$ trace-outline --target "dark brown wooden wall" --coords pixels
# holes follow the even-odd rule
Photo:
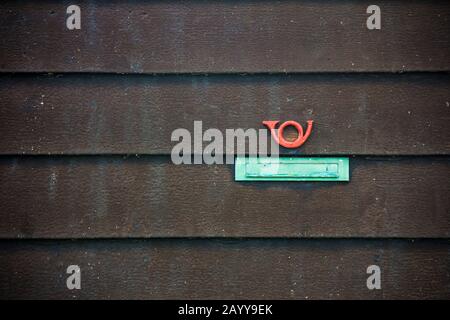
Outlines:
[[[66,8],[71,2],[47,1],[25,3],[3,1],[0,37],[2,62],[0,68],[5,71],[46,72],[86,72],[177,73],[306,72],[360,72],[441,71],[449,68],[449,1],[399,0],[380,0],[376,3],[383,8],[383,29],[379,32],[370,32],[366,27],[366,8],[373,3],[357,0],[291,1],[260,1],[256,0],[236,1],[204,0],[182,1],[86,1],[81,30],[69,33],[65,26]]]
[[[0,298],[26,299],[31,298],[124,298],[371,299],[450,299],[450,5],[448,1],[395,0],[369,1],[338,0],[264,1],[77,1],[81,9],[81,30],[68,30],[65,25],[67,1],[2,1],[0,9]],[[315,120],[314,132],[306,144],[297,150],[281,149],[282,154],[305,156],[350,156],[350,182],[234,182],[233,165],[174,165],[170,158],[172,130],[179,128],[193,129],[194,120],[202,120],[204,128],[263,128],[262,120]],[[373,3],[382,9],[382,29],[370,31],[366,28],[366,8]],[[82,290],[68,290],[65,283],[67,266],[74,264],[81,266]],[[367,266],[379,265],[382,272],[382,290],[367,290]]]

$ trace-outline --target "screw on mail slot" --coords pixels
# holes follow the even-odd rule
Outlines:
[[[289,157],[237,157],[235,164],[235,180],[238,181],[349,181],[349,158],[311,158]]]

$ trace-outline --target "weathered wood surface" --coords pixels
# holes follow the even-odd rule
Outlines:
[[[165,239],[156,240],[48,241],[0,242],[0,298],[81,299],[119,299],[124,298],[151,299],[320,299],[450,299],[450,242],[446,240],[422,241],[392,240],[211,240]],[[377,264],[381,268],[382,290],[367,290],[367,266]],[[81,290],[68,290],[66,286],[67,266],[76,264],[81,268]]]
[[[382,30],[368,30],[366,26],[367,8],[371,3],[354,0],[298,1],[127,1],[78,1],[81,11],[81,30],[68,30],[66,26],[66,8],[70,3],[47,1],[3,1],[0,16],[0,71],[27,72],[113,72],[128,73],[253,72],[343,72],[378,71],[396,72],[409,71],[450,71],[450,6],[448,1],[388,1],[380,0],[375,3],[381,8]]]
[[[233,165],[173,165],[169,157],[146,156],[142,157],[51,157],[3,157],[0,161],[0,238],[59,238],[196,237],[435,237],[450,237],[450,158],[437,158],[375,159],[353,158],[350,163],[351,179],[349,183],[321,182],[234,182]]]
[[[81,1],[82,30],[68,31],[65,25],[67,2],[49,1],[2,1],[0,15],[0,171],[0,298],[96,298],[179,299],[183,298],[264,299],[450,299],[450,75],[450,5],[448,1],[378,1],[382,14],[382,31],[370,31],[366,29],[367,3],[355,0],[295,1]],[[203,120],[203,129],[263,128],[262,120],[295,120],[303,124],[310,119],[315,120],[313,135],[299,150],[282,150],[283,154],[312,155],[352,155],[350,183],[310,182],[234,182],[233,165],[173,165],[170,160],[172,131],[178,128],[193,130],[193,120]],[[79,264],[82,271],[82,291],[69,291],[66,287],[66,266]],[[382,269],[382,290],[368,290],[366,268],[373,263]],[[415,154],[420,157],[390,157]],[[39,76],[33,73],[61,73]],[[434,238],[409,240],[403,238]]]
[[[197,76],[170,76],[66,75],[59,76],[7,75],[0,76],[0,154],[169,154],[177,142],[171,142],[171,134],[175,129],[186,128],[193,134],[194,120],[203,120],[203,129],[218,128],[225,135],[225,129],[264,129],[263,120],[296,120],[304,126],[309,118],[315,121],[312,135],[300,149],[280,150],[287,153],[322,155],[399,155],[403,154],[432,155],[450,154],[450,75],[442,74],[367,75],[336,75],[242,76],[237,75]]]

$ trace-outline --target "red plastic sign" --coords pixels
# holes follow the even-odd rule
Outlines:
[[[263,121],[263,124],[267,126],[270,130],[273,138],[278,144],[286,148],[297,148],[306,142],[311,133],[312,129],[313,120],[307,120],[307,129],[305,134],[302,127],[297,121],[290,120],[281,124],[278,129],[278,135],[275,128],[279,121]],[[289,126],[295,127],[298,133],[298,137],[293,141],[289,141],[285,139],[283,135],[284,129]]]

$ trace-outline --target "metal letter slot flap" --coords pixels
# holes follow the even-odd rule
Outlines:
[[[288,157],[237,157],[235,164],[235,181],[349,181],[349,158],[310,158]]]

